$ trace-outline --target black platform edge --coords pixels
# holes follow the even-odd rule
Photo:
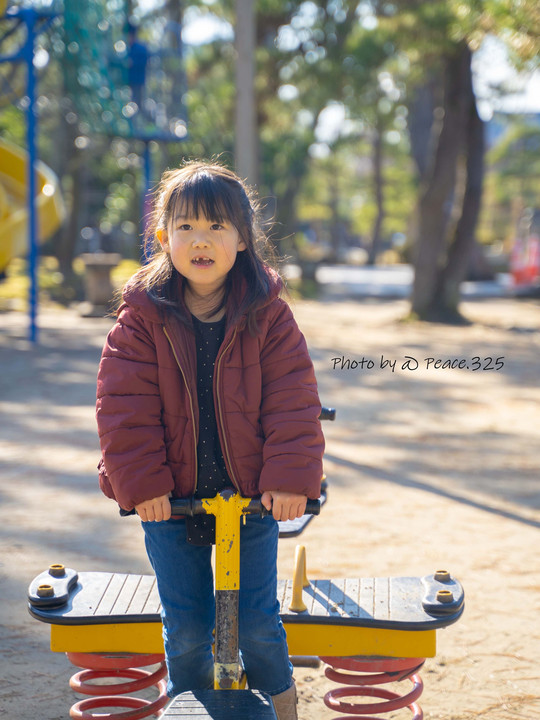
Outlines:
[[[29,614],[34,618],[47,624],[72,626],[93,625],[133,624],[143,623],[161,623],[161,616],[157,613],[149,614],[113,615],[101,616],[65,617],[60,614],[62,608],[42,608],[36,607],[29,603],[28,608]]]
[[[461,616],[464,610],[464,604],[454,614],[435,617],[431,616],[429,620],[416,622],[377,620],[370,618],[331,617],[310,615],[306,612],[302,613],[285,613],[279,614],[284,625],[295,624],[323,625],[410,631],[425,631],[443,628],[456,622]],[[159,614],[143,615],[120,615],[73,617],[65,617],[58,613],[58,609],[37,608],[29,604],[28,609],[31,616],[37,620],[52,625],[79,626],[149,623],[162,623]]]
[[[302,516],[303,517],[287,521],[278,521],[279,533],[279,538],[282,539],[297,537],[304,531],[313,518],[315,516],[309,515]]]
[[[426,631],[440,629],[455,623],[462,615],[465,607],[464,604],[454,614],[435,617],[431,616],[428,620],[416,622],[376,620],[372,618],[328,617],[312,616],[307,613],[282,613],[280,616],[283,623],[287,625],[300,624],[358,627],[378,629],[413,631]]]
[[[162,720],[169,720],[181,718],[192,718],[218,720],[254,720],[276,720],[276,716],[270,696],[259,691],[253,690],[203,690],[199,691],[185,692],[176,697],[161,716]]]

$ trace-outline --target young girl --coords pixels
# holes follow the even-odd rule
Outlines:
[[[194,162],[165,174],[157,193],[154,215],[147,232],[155,243],[153,259],[126,284],[116,323],[107,338],[98,372],[97,417],[103,459],[100,463],[100,486],[107,496],[115,499],[124,511],[135,510],[141,518],[148,555],[155,572],[161,602],[170,697],[187,690],[212,687],[214,604],[211,552],[214,528],[207,520],[171,517],[170,497],[212,497],[227,486],[247,497],[262,495],[262,503],[273,513],[265,518],[249,517],[241,529],[241,569],[239,609],[239,642],[249,686],[271,694],[280,718],[296,718],[296,701],[291,667],[277,600],[277,522],[302,516],[307,498],[319,498],[324,443],[319,421],[320,407],[312,364],[305,343],[288,305],[279,297],[283,282],[262,258],[266,240],[259,227],[256,205],[239,177],[218,164]]]

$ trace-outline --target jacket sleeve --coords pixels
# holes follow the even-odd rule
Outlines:
[[[297,325],[290,308],[282,299],[277,301],[278,309],[270,325],[261,351],[262,387],[261,421],[265,439],[263,451],[263,466],[258,487],[261,493],[267,490],[292,492],[305,495],[314,499],[319,497],[322,474],[322,459],[324,448],[324,439],[319,418],[321,410],[314,371],[305,340]]]
[[[151,334],[133,310],[124,305],[121,309],[116,323],[108,335],[103,351],[98,373],[96,417],[104,467],[108,484],[101,477],[103,491],[113,496],[123,509],[130,510],[140,502],[168,494],[175,487],[172,475],[166,461],[164,430],[161,420],[161,406],[155,345]]]

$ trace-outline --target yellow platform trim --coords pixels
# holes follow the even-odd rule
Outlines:
[[[436,630],[412,631],[332,625],[285,623],[290,655],[325,655],[332,656],[375,655],[391,657],[434,657],[436,653]],[[51,650],[57,652],[107,652],[130,653],[164,653],[160,622],[91,625],[51,625]]]
[[[137,653],[164,653],[161,623],[151,622],[147,623],[132,623],[81,625],[51,625],[51,650],[55,652],[114,652]]]
[[[290,655],[310,655],[347,656],[360,655],[367,656],[376,655],[390,657],[434,657],[436,653],[436,630],[418,631],[409,631],[340,625],[298,624],[285,624]]]

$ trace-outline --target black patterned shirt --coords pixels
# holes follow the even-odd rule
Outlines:
[[[198,462],[196,498],[210,498],[226,487],[232,486],[225,464],[219,438],[213,395],[213,381],[215,362],[225,334],[225,318],[216,322],[204,322],[192,316],[196,342],[197,372],[197,392],[199,408],[199,433],[197,449],[197,458]],[[215,541],[215,516],[201,516],[188,519],[187,524],[189,543],[207,545]]]

